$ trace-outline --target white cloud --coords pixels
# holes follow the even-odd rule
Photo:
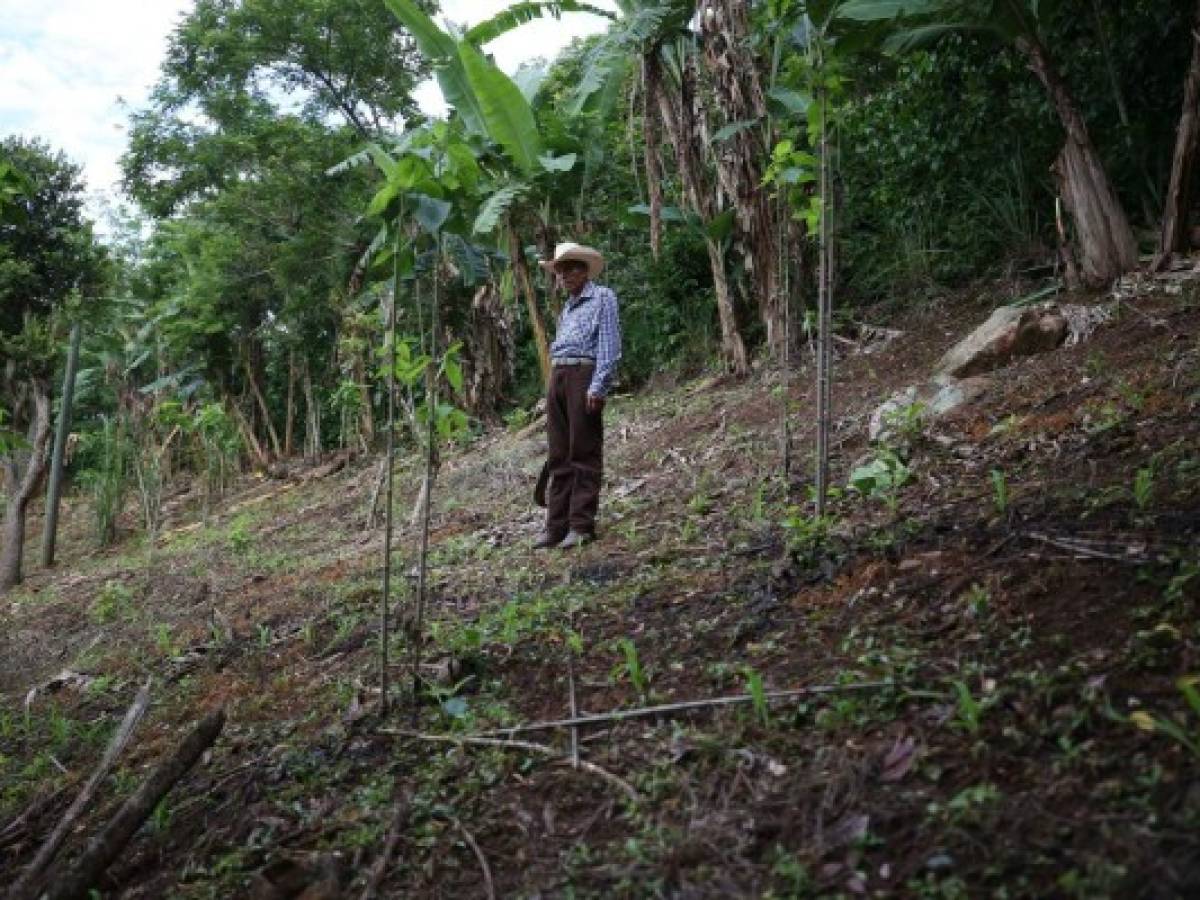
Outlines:
[[[113,194],[119,174],[117,160],[125,146],[128,111],[143,106],[157,77],[169,33],[195,0],[0,0],[0,136],[14,134],[41,138],[83,166],[89,188],[94,198]],[[529,22],[485,48],[508,73],[533,56],[551,59],[575,37],[604,30],[606,20],[590,14],[565,14],[561,20],[548,19]],[[510,0],[442,0],[442,19],[471,26],[507,8]],[[431,81],[416,92],[423,109],[436,114],[445,110],[439,91]],[[613,0],[597,0],[597,5],[614,9]]]
[[[0,0],[0,134],[19,134],[43,139],[83,166],[92,196],[112,191],[118,178],[117,159],[124,147],[128,112],[123,103],[135,108],[143,104],[156,77],[170,31],[194,0],[104,0],[46,0],[37,4],[23,0]]]

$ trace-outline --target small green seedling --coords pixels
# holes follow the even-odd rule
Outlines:
[[[1000,516],[1006,515],[1009,509],[1009,494],[1006,476],[1004,472],[998,469],[992,469],[990,475],[993,491],[994,504],[997,512]]]
[[[1154,477],[1153,470],[1148,467],[1137,469],[1134,479],[1132,492],[1134,501],[1140,511],[1145,512],[1152,500],[1154,485]]]
[[[755,714],[764,728],[769,727],[770,723],[769,710],[763,680],[761,673],[751,667],[746,667],[744,671],[747,692],[751,697],[751,701]]]
[[[648,692],[649,680],[643,667],[635,644],[629,638],[622,638],[618,644],[624,656],[624,671],[630,683],[639,694],[644,697]]]
[[[961,680],[952,681],[956,696],[958,708],[958,718],[955,723],[972,735],[978,734],[983,709],[980,703],[976,701],[967,685]]]

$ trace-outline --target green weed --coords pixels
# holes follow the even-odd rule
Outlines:
[[[641,662],[637,648],[633,641],[627,638],[623,638],[617,643],[623,655],[623,670],[626,677],[638,695],[644,699],[649,691],[649,678]]]
[[[1006,477],[1004,472],[998,469],[991,469],[990,476],[993,492],[993,500],[996,511],[1002,517],[1006,515],[1009,509],[1009,491]]]
[[[108,581],[103,586],[89,608],[90,615],[97,624],[108,624],[126,616],[131,609],[133,596],[129,588],[119,581]]]
[[[1144,467],[1137,470],[1133,482],[1132,495],[1138,510],[1145,512],[1152,501],[1154,486],[1154,474],[1152,468]]]
[[[747,692],[751,697],[753,709],[755,714],[764,728],[769,727],[770,723],[769,709],[761,673],[750,667],[746,667],[744,671]]]
[[[972,695],[968,686],[962,680],[954,680],[952,684],[956,695],[958,717],[955,723],[974,736],[978,733],[980,726],[983,709],[981,705]]]

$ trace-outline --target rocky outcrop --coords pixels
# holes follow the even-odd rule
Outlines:
[[[1034,355],[1054,350],[1064,342],[1068,333],[1068,321],[1055,304],[1048,304],[1032,308],[1002,307],[994,311],[988,320],[944,355],[935,370],[939,374],[961,378],[986,372],[1002,367],[1018,357]]]
[[[921,428],[931,420],[941,417],[976,400],[992,386],[992,379],[980,375],[961,379],[945,375],[938,375],[925,383],[907,388],[893,395],[873,412],[869,425],[869,437],[871,441],[888,443],[910,437],[906,432]]]

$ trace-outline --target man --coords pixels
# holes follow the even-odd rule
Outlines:
[[[570,242],[557,245],[553,260],[541,262],[542,267],[552,270],[569,297],[558,324],[557,337],[550,347],[552,366],[547,402],[550,485],[546,495],[547,513],[545,530],[537,538],[533,547],[571,549],[594,539],[602,472],[603,428],[602,413],[622,351],[617,298],[611,289],[593,283],[605,266],[602,255],[595,249]]]

